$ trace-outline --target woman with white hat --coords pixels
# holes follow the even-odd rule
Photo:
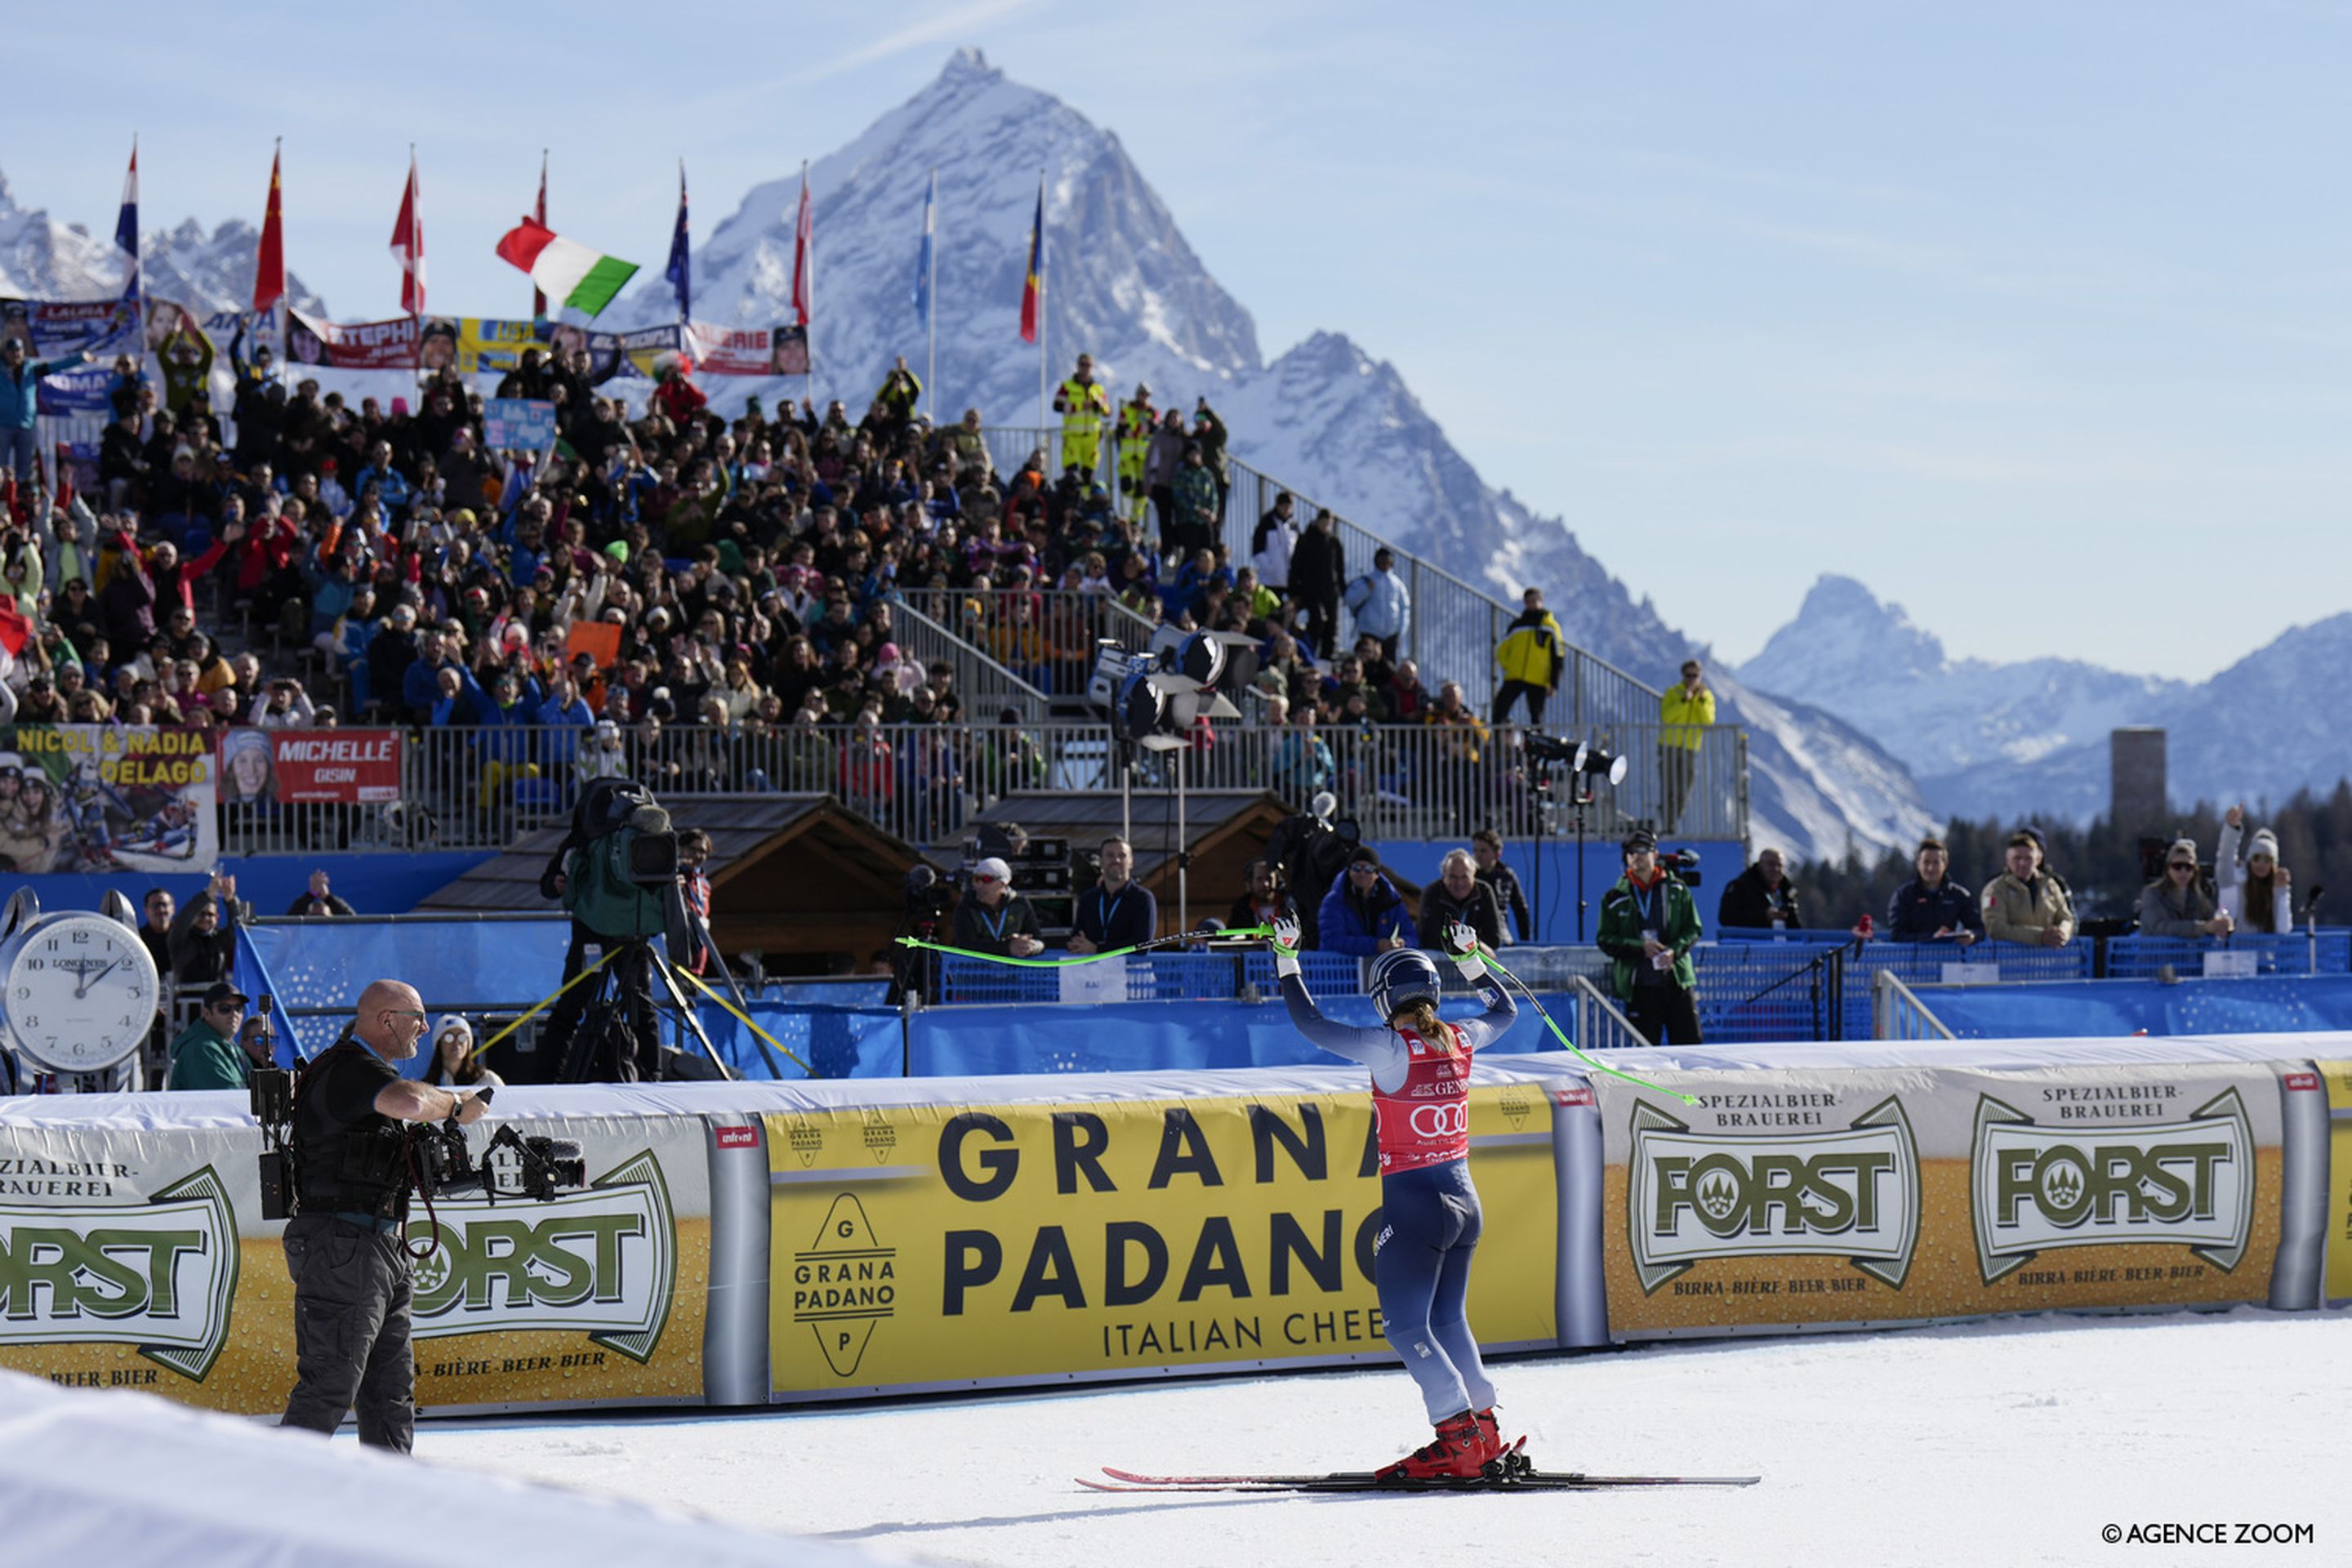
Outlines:
[[[2282,934],[2293,929],[2290,872],[2279,863],[2277,837],[2268,827],[2256,830],[2246,843],[2242,863],[2238,853],[2246,813],[2242,802],[2229,808],[2220,837],[2214,870],[2221,907],[2245,931]]]
[[[432,1037],[433,1063],[424,1080],[434,1086],[501,1087],[504,1080],[475,1054],[475,1035],[468,1021],[455,1013],[444,1016],[436,1026]]]

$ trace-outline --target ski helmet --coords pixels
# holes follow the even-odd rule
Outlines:
[[[1401,948],[1380,954],[1371,967],[1369,988],[1378,1016],[1386,1023],[1410,1002],[1424,999],[1435,1005],[1441,994],[1441,980],[1435,965],[1426,954],[1415,949]]]

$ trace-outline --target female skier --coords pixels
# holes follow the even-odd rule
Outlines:
[[[1427,953],[1410,948],[1381,952],[1371,965],[1370,993],[1384,1027],[1358,1027],[1330,1022],[1320,1015],[1299,973],[1299,921],[1286,917],[1274,922],[1274,955],[1281,989],[1294,1026],[1316,1047],[1367,1065],[1371,1073],[1381,1179],[1382,1225],[1375,1242],[1374,1274],[1387,1337],[1421,1388],[1436,1439],[1376,1473],[1383,1480],[1476,1478],[1507,1453],[1493,1408],[1495,1396],[1465,1316],[1471,1260],[1482,1231],[1481,1206],[1468,1171],[1467,1084],[1475,1049],[1500,1037],[1516,1021],[1517,1005],[1484,965],[1474,930],[1456,922],[1444,932],[1449,955],[1487,1005],[1482,1017],[1455,1025],[1438,1018],[1439,973]]]

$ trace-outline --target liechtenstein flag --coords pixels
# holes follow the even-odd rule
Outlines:
[[[1045,272],[1043,211],[1045,190],[1042,177],[1033,226],[1032,238],[1021,308],[1020,336],[1024,342],[1036,342],[1038,334]]]
[[[137,153],[135,137],[119,214],[114,243],[130,256],[130,268],[123,298],[135,299],[140,290]]]

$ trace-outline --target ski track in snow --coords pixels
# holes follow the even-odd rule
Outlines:
[[[1412,1385],[1395,1369],[1181,1382],[1129,1388],[709,1416],[423,1424],[416,1451],[435,1461],[694,1510],[739,1526],[850,1542],[887,1561],[1056,1565],[1422,1563],[1474,1552],[1498,1563],[1709,1564],[1950,1564],[2234,1560],[2340,1562],[2352,1536],[2352,1504],[2339,1485],[2352,1311],[2286,1314],[2242,1308],[2223,1314],[2030,1318],[1892,1331],[1649,1345],[1625,1352],[1515,1358],[1495,1367],[1507,1430],[1525,1430],[1539,1467],[1622,1473],[1763,1474],[1763,1485],[1744,1490],[1499,1496],[1255,1497],[1088,1494],[1069,1479],[1106,1464],[1150,1472],[1318,1470],[1381,1464],[1427,1436]],[[2107,1546],[2102,1526],[2168,1521],[2312,1524],[2314,1545]]]

